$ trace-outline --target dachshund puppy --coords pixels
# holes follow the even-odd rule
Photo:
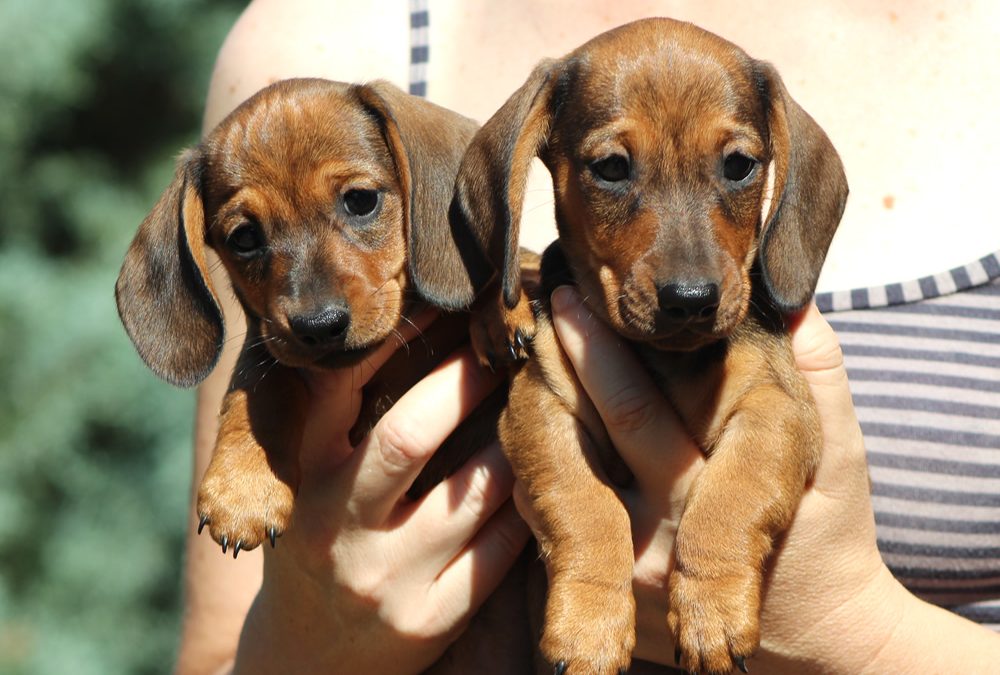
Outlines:
[[[828,246],[844,210],[848,188],[840,159],[824,132],[790,97],[774,68],[718,37],[687,23],[657,18],[629,24],[596,37],[560,60],[543,61],[471,142],[457,178],[455,216],[495,269],[493,284],[479,295],[473,335],[482,361],[503,364],[531,358],[514,368],[508,405],[500,420],[500,437],[519,480],[524,484],[550,582],[540,647],[549,672],[615,674],[628,669],[635,638],[635,605],[631,590],[634,555],[628,516],[613,487],[626,478],[599,418],[558,345],[548,313],[547,295],[557,283],[575,282],[591,309],[635,348],[709,459],[689,493],[676,537],[667,618],[682,668],[697,673],[724,673],[741,668],[759,644],[759,616],[764,568],[777,538],[788,526],[821,455],[819,420],[807,386],[795,369],[785,319],[810,302]],[[516,245],[527,171],[532,157],[540,156],[553,177],[559,240],[542,257],[542,293],[534,301],[519,280]]]
[[[308,392],[296,369],[336,368],[358,363],[387,340],[399,339],[398,329],[426,305],[455,310],[446,297],[469,294],[470,282],[449,228],[448,213],[460,159],[478,125],[462,116],[406,94],[386,82],[355,86],[313,78],[274,83],[241,105],[197,146],[180,157],[174,179],[142,224],[126,256],[115,290],[120,316],[141,357],[156,374],[177,385],[193,386],[206,377],[218,360],[225,338],[218,294],[210,279],[206,249],[212,247],[225,267],[248,321],[245,344],[223,403],[216,448],[198,493],[199,530],[207,525],[213,539],[236,554],[279,536],[288,526],[300,473],[297,454]],[[354,437],[366,433],[389,404],[464,339],[468,318],[435,321],[436,358],[418,349],[394,369],[390,362],[368,386]],[[453,435],[452,447],[437,454],[414,489],[419,492],[462,463],[475,442]]]

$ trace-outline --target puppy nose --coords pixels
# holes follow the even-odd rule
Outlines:
[[[663,285],[658,290],[658,300],[660,308],[669,318],[676,320],[685,320],[698,317],[703,318],[708,318],[715,313],[719,305],[719,288],[716,283],[704,281],[683,281]]]
[[[343,337],[350,324],[351,317],[347,308],[330,306],[317,313],[289,317],[289,325],[294,335],[303,343],[308,346],[318,346],[327,344]]]

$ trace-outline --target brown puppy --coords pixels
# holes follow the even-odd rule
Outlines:
[[[819,422],[807,387],[795,368],[783,319],[808,303],[846,200],[847,186],[840,160],[825,134],[791,98],[772,66],[749,58],[741,49],[690,24],[658,19],[635,22],[599,36],[560,60],[544,61],[477,135],[466,154],[456,187],[459,215],[497,271],[494,292],[481,295],[474,335],[483,361],[506,362],[532,356],[514,375],[509,403],[500,423],[501,440],[535,511],[536,533],[548,572],[550,586],[540,650],[555,673],[617,673],[627,668],[634,643],[633,550],[627,514],[612,486],[621,473],[605,431],[560,350],[547,314],[547,293],[556,283],[575,282],[592,310],[632,343],[710,459],[690,491],[676,538],[667,622],[675,637],[680,665],[697,673],[724,673],[744,665],[759,643],[758,619],[764,566],[778,536],[787,528],[820,456]],[[537,154],[553,175],[559,240],[543,258],[543,289],[535,318],[518,276],[516,246],[527,168]]]
[[[223,403],[217,445],[198,494],[199,529],[207,525],[224,552],[231,546],[234,554],[279,536],[288,525],[299,477],[298,449],[307,393],[296,368],[330,368],[356,364],[387,340],[399,339],[398,329],[427,304],[450,308],[445,297],[468,294],[469,282],[449,229],[448,211],[460,158],[477,127],[471,120],[407,94],[387,83],[351,85],[313,79],[283,81],[261,91],[230,114],[199,146],[181,156],[174,180],[142,224],[125,258],[116,289],[120,316],[141,357],[160,377],[186,387],[200,382],[214,367],[225,340],[218,296],[207,269],[206,246],[216,250],[249,322],[244,348]],[[390,401],[426,372],[464,338],[453,315],[450,330],[443,319],[434,324],[436,357],[418,348],[396,368],[388,365],[368,386],[355,436],[367,431]],[[418,490],[438,480],[478,445],[458,439],[427,468]]]

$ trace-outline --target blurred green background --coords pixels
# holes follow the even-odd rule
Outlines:
[[[124,251],[137,226],[171,176],[173,159],[181,148],[197,142],[202,107],[215,53],[244,3],[230,0],[0,0],[0,673],[100,674],[169,672],[173,663],[179,622],[180,572],[189,476],[193,395],[156,380],[139,361],[118,322],[112,288]]]

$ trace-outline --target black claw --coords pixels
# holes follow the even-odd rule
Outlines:
[[[561,661],[556,664],[554,670],[554,675],[563,675],[566,671],[568,665],[566,661]]]
[[[680,647],[676,647],[674,653],[675,665],[680,666],[681,664],[682,653]]]
[[[209,517],[204,515],[200,517],[199,525],[197,531],[200,536],[205,526],[209,521]]]
[[[618,670],[618,675],[626,675],[627,671],[627,669],[623,668]]]
[[[242,548],[243,544],[242,540],[238,540],[235,545],[233,549],[233,554],[234,560],[237,558],[238,554]]]
[[[517,343],[520,349],[526,353],[527,353],[530,341],[521,330],[516,331],[516,337]]]
[[[734,657],[734,661],[737,667],[741,672],[745,673],[749,673],[749,671],[745,661],[745,658],[741,656]]]
[[[221,545],[223,554],[227,553],[228,547],[228,537],[227,535],[223,535],[221,539]]]
[[[268,535],[272,548],[274,548],[276,544],[276,540],[277,536],[276,527],[272,525],[269,529]]]
[[[513,363],[518,361],[518,356],[514,344],[508,343],[508,353]]]
[[[496,360],[496,356],[492,352],[488,352],[486,355],[488,365],[491,371],[495,372],[497,368]]]

